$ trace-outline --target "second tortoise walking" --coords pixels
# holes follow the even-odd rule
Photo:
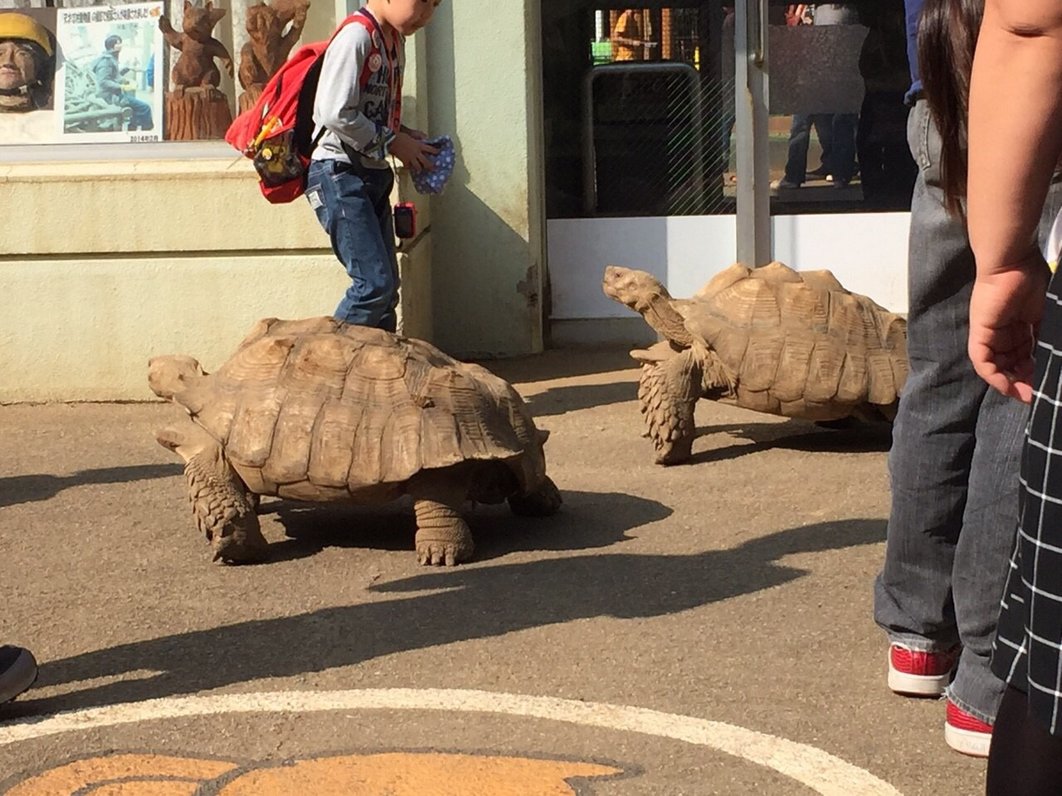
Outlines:
[[[864,296],[848,292],[829,271],[797,272],[778,262],[754,270],[736,263],[715,276],[691,300],[674,299],[656,278],[645,272],[613,266],[607,267],[602,285],[606,295],[640,313],[665,340],[646,350],[634,350],[631,355],[643,365],[638,397],[659,464],[673,464],[688,460],[695,434],[694,407],[698,398],[729,399],[739,406],[761,412],[818,421],[855,417],[870,420],[892,420],[908,370],[905,320]]]

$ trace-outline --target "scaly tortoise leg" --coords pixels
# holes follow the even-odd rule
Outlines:
[[[696,430],[694,415],[696,402],[703,392],[702,369],[699,358],[692,349],[688,349],[659,362],[644,362],[638,392],[640,406],[647,428],[647,435],[653,442],[656,452],[655,463],[667,465],[683,462],[690,457]]]
[[[423,471],[411,480],[408,491],[413,498],[417,524],[416,547],[418,562],[422,565],[451,566],[471,558],[474,550],[474,542],[470,531],[459,510],[468,496],[468,484],[459,471],[452,468],[435,472]]]
[[[189,486],[189,496],[197,527],[213,545],[214,559],[229,563],[243,563],[261,560],[264,556],[268,545],[260,530],[259,522],[245,486],[228,463],[220,446],[204,429],[189,420],[178,427],[171,427],[160,430],[156,436],[160,444],[174,451],[186,461],[185,473]]]

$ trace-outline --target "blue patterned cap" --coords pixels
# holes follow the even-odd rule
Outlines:
[[[453,170],[455,161],[454,145],[450,137],[445,135],[428,139],[424,142],[437,148],[439,153],[429,159],[434,164],[430,170],[424,170],[412,174],[412,180],[415,190],[422,194],[437,194],[442,192]]]

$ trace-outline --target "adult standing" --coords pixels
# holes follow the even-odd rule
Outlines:
[[[990,796],[1035,796],[1058,793],[1062,777],[1062,480],[1062,428],[1058,425],[1062,378],[1062,278],[1056,273],[1048,285],[1049,272],[1034,237],[1039,207],[1049,189],[1049,176],[1062,152],[1062,5],[1055,0],[988,0],[971,83],[969,210],[971,239],[977,260],[977,276],[970,307],[969,352],[977,372],[1001,393],[1033,403],[1021,464],[1021,500],[1019,532],[1002,606],[992,668],[1009,683],[999,711],[989,762],[987,789]]]
[[[656,45],[646,37],[643,9],[626,9],[620,13],[611,35],[611,41],[613,53],[613,61],[641,61],[647,58],[649,48]]]
[[[919,168],[912,199],[908,270],[908,351],[911,369],[900,402],[889,459],[892,497],[884,564],[875,584],[875,620],[889,636],[888,686],[902,695],[935,697],[946,693],[945,740],[956,751],[986,757],[1004,685],[990,669],[992,641],[1017,520],[1019,454],[1026,415],[1025,407],[992,391],[979,379],[967,356],[967,320],[976,268],[962,210],[965,189],[966,89],[984,0],[906,0],[911,85],[908,135],[911,151]],[[920,20],[922,41],[917,40]]]

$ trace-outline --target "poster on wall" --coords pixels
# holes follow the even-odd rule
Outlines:
[[[158,22],[163,12],[163,1],[61,9],[57,11],[57,35],[62,58],[56,81],[56,108],[61,118],[62,142],[103,141],[132,142],[162,141],[162,116],[164,81],[156,78],[163,74],[164,42]]]
[[[58,115],[54,108],[55,68],[57,57],[56,30],[56,9],[32,8],[13,10],[0,10],[0,145],[25,145],[55,143],[59,137]]]

